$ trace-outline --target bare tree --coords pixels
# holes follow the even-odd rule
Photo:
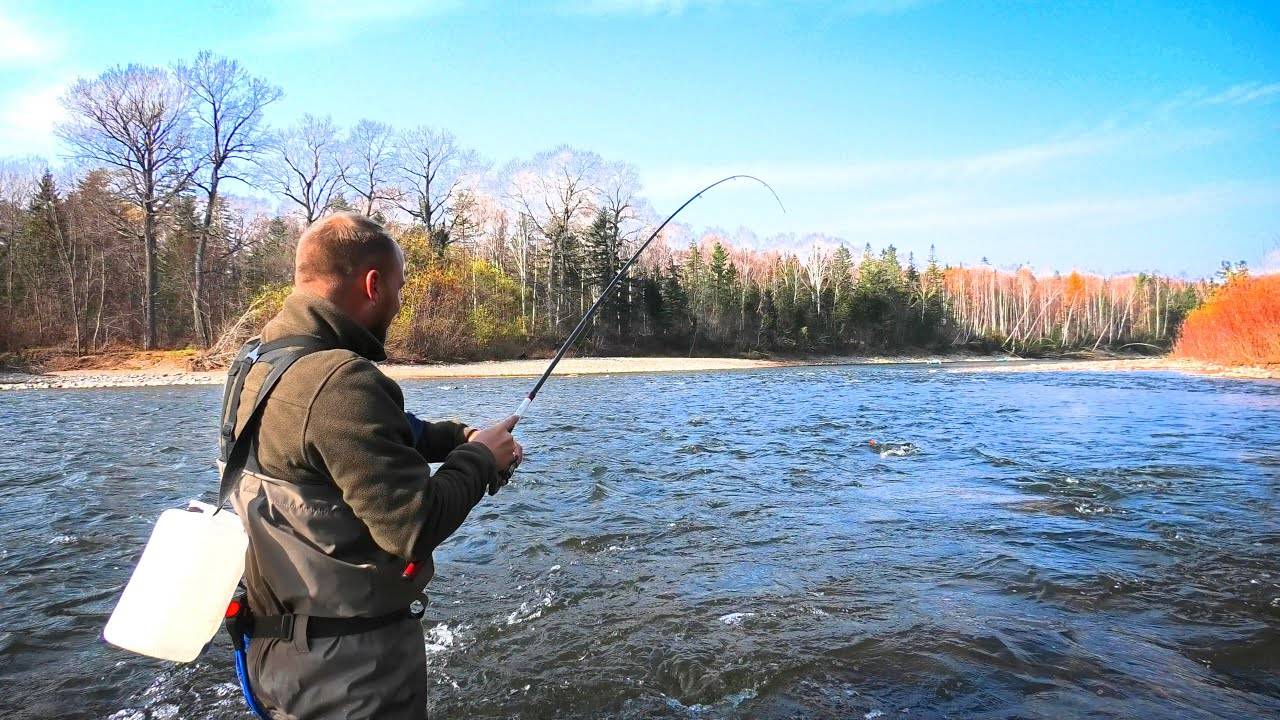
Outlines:
[[[251,160],[262,151],[264,138],[263,115],[266,106],[280,99],[283,92],[263,79],[251,76],[236,60],[216,56],[207,51],[201,51],[190,65],[178,65],[177,74],[192,96],[198,129],[199,140],[207,155],[206,171],[194,181],[205,194],[205,209],[195,244],[192,292],[192,311],[197,340],[206,348],[212,340],[204,298],[206,253],[218,205],[220,184],[224,180],[249,181],[238,173],[240,163]]]
[[[817,314],[822,315],[822,297],[829,276],[828,271],[831,259],[831,252],[824,246],[822,237],[814,237],[812,241],[811,249],[807,260],[803,267],[804,272],[815,301]]]
[[[512,217],[501,198],[488,192],[475,191],[475,200],[477,230],[473,247],[476,254],[499,268],[506,268],[508,264],[507,260]]]
[[[328,116],[320,118],[307,114],[295,126],[274,136],[267,159],[262,165],[262,177],[268,185],[297,205],[306,224],[312,223],[330,209],[344,170],[340,153],[340,142],[334,125]]]
[[[536,294],[534,295],[531,309],[526,309],[526,299],[529,295],[532,264],[537,251],[532,224],[527,214],[517,209],[510,211],[518,217],[513,229],[505,235],[507,249],[520,286],[522,328],[527,334],[536,322]]]
[[[562,292],[569,269],[566,247],[590,219],[602,161],[596,153],[579,151],[569,146],[561,146],[537,155],[528,163],[514,165],[509,169],[511,196],[533,223],[541,236],[547,240],[548,257],[547,278],[548,319],[554,328],[559,326],[564,305]]]
[[[605,165],[600,172],[595,201],[597,209],[606,220],[602,233],[594,239],[604,245],[596,249],[599,276],[594,279],[598,286],[592,289],[598,294],[602,292],[629,253],[627,243],[643,226],[637,206],[637,200],[640,184],[637,172],[627,163],[617,162]],[[617,338],[623,335],[624,307],[629,307],[634,293],[633,272],[625,278],[625,283],[609,300],[601,316],[612,315],[613,332]]]
[[[359,121],[351,131],[342,151],[345,157],[342,177],[343,183],[360,197],[363,205],[362,211],[367,216],[371,216],[382,201],[393,199],[395,195],[390,184],[395,162],[395,134],[393,128],[386,124],[366,119]]]
[[[396,138],[395,178],[398,186],[396,205],[426,228],[429,237],[438,253],[442,253],[450,242],[449,227],[454,220],[454,208],[463,197],[464,186],[468,178],[483,171],[484,166],[475,152],[459,147],[453,133],[422,126],[398,134]]]
[[[11,158],[0,160],[0,253],[4,262],[4,292],[7,312],[11,319],[15,309],[15,279],[17,251],[16,246],[19,240],[24,216],[21,210],[23,203],[33,195],[42,171],[48,164],[43,159],[33,157],[17,159]]]
[[[69,144],[77,158],[102,164],[111,170],[116,192],[141,211],[145,262],[144,301],[145,349],[157,347],[156,302],[159,282],[156,255],[158,217],[189,184],[204,158],[192,152],[189,92],[171,73],[161,68],[134,65],[112,68],[95,79],[80,79],[62,99],[71,117],[58,127],[58,135]]]
[[[637,205],[640,182],[635,168],[625,163],[608,163],[602,170],[598,183],[596,205],[608,214],[612,223],[618,228],[620,235],[624,236],[636,233],[643,224],[640,218],[640,210]]]

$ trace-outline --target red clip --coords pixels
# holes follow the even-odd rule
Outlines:
[[[241,603],[233,598],[230,602],[225,612],[224,617],[229,619],[238,616],[241,610]]]
[[[401,579],[406,581],[412,579],[417,571],[417,561],[409,561],[402,572]]]

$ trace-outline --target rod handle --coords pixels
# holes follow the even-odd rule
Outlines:
[[[522,418],[525,412],[532,402],[532,398],[525,397],[519,405],[514,414],[517,418]]]

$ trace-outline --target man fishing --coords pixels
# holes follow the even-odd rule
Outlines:
[[[424,422],[405,412],[402,390],[373,363],[385,360],[385,336],[400,308],[405,262],[401,249],[376,222],[356,214],[335,214],[317,221],[300,237],[295,260],[295,289],[259,337],[242,351],[229,377],[223,420],[223,462],[236,468],[223,482],[249,536],[244,582],[250,617],[238,624],[250,638],[246,673],[260,713],[273,718],[426,718],[425,650],[420,621],[424,587],[433,575],[432,551],[458,528],[485,493],[496,493],[522,459],[522,448],[511,435],[516,416],[480,431],[455,422]],[[230,451],[237,443],[249,447],[248,453]],[[433,475],[428,462],[443,463]]]

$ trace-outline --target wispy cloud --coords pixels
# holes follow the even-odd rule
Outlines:
[[[1030,249],[1037,238],[1048,245],[1027,252],[1041,263],[1063,262],[1070,253],[1056,248],[1060,242],[1109,243],[1115,238],[1147,238],[1146,230],[1202,227],[1274,214],[1280,207],[1280,179],[1273,175],[1239,181],[1150,176],[1147,167],[1173,167],[1182,157],[1204,157],[1188,151],[1236,143],[1246,134],[1238,124],[1218,123],[1220,111],[1238,104],[1263,102],[1277,92],[1268,85],[1254,83],[1211,91],[1188,91],[1161,103],[1136,104],[1115,117],[1081,132],[1052,134],[1038,141],[943,157],[888,157],[882,161],[744,162],[736,166],[680,167],[645,174],[645,191],[659,203],[675,200],[707,181],[736,172],[751,172],[773,184],[792,209],[792,198],[804,216],[803,228],[762,218],[751,221],[772,232],[817,227],[836,232],[854,246],[890,243],[919,252],[940,237],[970,249],[971,261],[999,244]],[[1144,261],[1126,247],[1109,253],[1114,263],[1141,265]],[[1280,270],[1280,251],[1274,251],[1264,262]]]
[[[41,32],[13,14],[9,8],[0,5],[0,68],[8,66],[24,66],[46,61],[60,54],[62,46],[61,40],[55,36]]]
[[[572,14],[603,15],[630,14],[678,16],[691,9],[732,5],[762,7],[767,7],[771,4],[765,0],[563,0],[559,5],[560,11]],[[938,2],[938,0],[845,0],[834,5],[831,10],[834,14],[849,17],[873,15],[894,15]]]
[[[659,196],[679,194],[701,181],[738,172],[757,174],[774,184],[796,190],[841,190],[896,183],[941,183],[960,182],[1032,172],[1059,163],[1104,154],[1122,146],[1129,138],[1124,133],[1095,133],[949,158],[857,163],[803,163],[799,164],[751,163],[735,166],[674,167],[655,174],[646,184],[647,191]]]
[[[726,4],[723,0],[566,0],[559,4],[559,9],[567,14],[598,15],[639,14],[644,15],[679,15],[691,8],[720,6]]]
[[[994,205],[977,203],[965,194],[921,196],[913,201],[900,199],[887,203],[862,206],[847,218],[847,226],[857,232],[914,231],[942,231],[953,232],[967,229],[1030,228],[1058,225],[1092,226],[1125,224],[1218,211],[1247,206],[1280,204],[1280,186],[1275,183],[1229,184],[1204,186],[1177,192],[1139,194],[1124,196],[1086,197],[1067,200]]]
[[[0,97],[0,155],[36,153],[52,157],[57,145],[53,132],[54,125],[65,117],[65,111],[60,102],[60,98],[70,84],[70,80],[64,82],[57,82],[21,88]]]
[[[1129,139],[1125,133],[1095,133],[995,151],[940,164],[935,170],[935,174],[944,178],[954,178],[965,179],[977,176],[1001,174],[1035,169],[1066,160],[1103,154],[1124,144]]]
[[[861,162],[749,162],[712,166],[676,166],[645,174],[645,191],[657,201],[671,200],[712,179],[740,172],[756,174],[774,185],[784,197],[815,198],[814,203],[844,207],[844,215],[825,215],[830,226],[845,232],[917,232],[987,227],[1020,227],[1028,229],[1054,223],[1122,224],[1165,215],[1180,215],[1211,204],[1218,209],[1280,199],[1280,188],[1273,184],[1263,189],[1274,194],[1260,199],[1257,189],[1233,187],[1200,188],[1156,195],[1065,200],[1058,197],[1036,198],[1053,187],[1078,187],[1084,178],[1097,177],[1109,187],[1117,172],[1131,171],[1137,158],[1162,159],[1231,141],[1237,131],[1226,127],[1202,127],[1192,113],[1207,114],[1209,93],[1187,91],[1170,100],[1077,133],[1050,136],[1040,141],[947,157],[923,157]],[[1255,102],[1271,93],[1271,86],[1253,83],[1223,90],[1213,97],[1232,98],[1226,102]],[[867,198],[875,198],[875,205],[858,206]]]
[[[275,0],[275,23],[265,31],[261,41],[283,48],[292,48],[303,45],[331,44],[350,39],[368,40],[359,37],[359,33],[374,27],[452,12],[461,9],[464,4],[462,0],[357,0]]]
[[[1280,82],[1266,84],[1255,82],[1238,84],[1202,100],[1207,105],[1244,105],[1280,96]]]
[[[927,5],[935,4],[939,0],[847,0],[839,5],[838,11],[846,15],[856,16],[869,15],[893,15],[917,9]]]
[[[321,22],[365,24],[418,17],[462,8],[462,0],[362,0],[356,3],[345,0],[277,0],[277,6],[283,14],[303,22]]]

